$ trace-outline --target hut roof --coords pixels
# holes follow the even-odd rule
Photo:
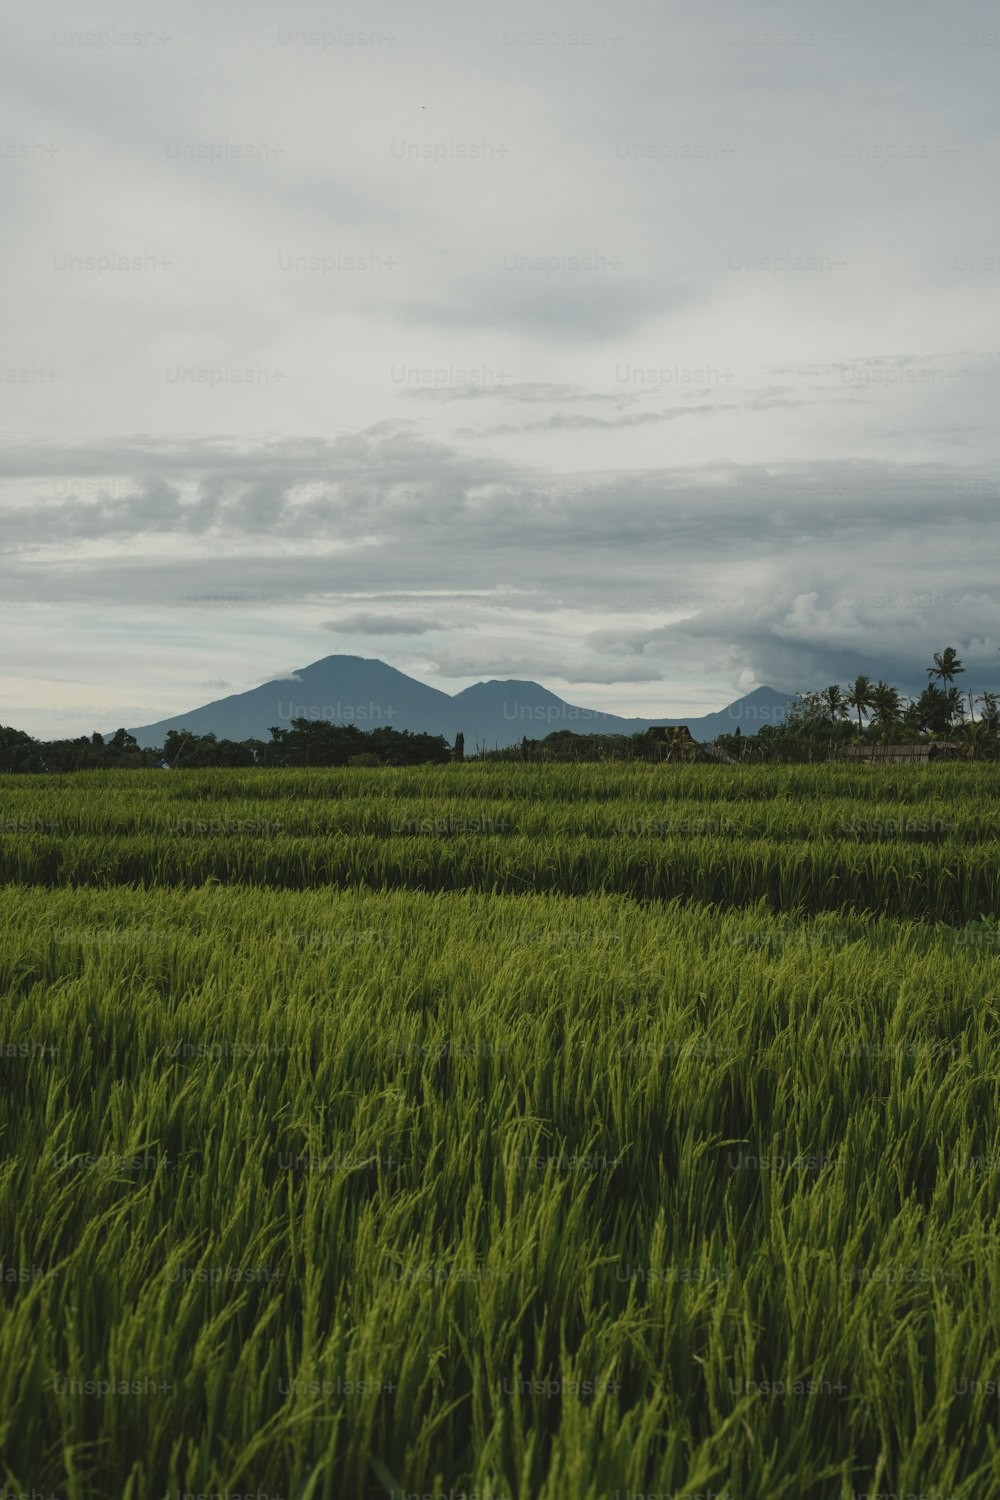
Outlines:
[[[906,762],[910,761],[923,762],[957,753],[961,750],[960,743],[953,741],[927,741],[917,744],[866,744],[848,746],[846,753],[848,758],[865,761]]]
[[[713,744],[701,744],[699,748],[699,757],[716,762],[733,765],[739,764],[734,758]]]

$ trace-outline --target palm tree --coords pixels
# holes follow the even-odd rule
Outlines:
[[[874,710],[875,723],[881,728],[887,728],[899,722],[902,711],[902,703],[899,691],[881,679],[872,690],[872,706]]]
[[[966,734],[964,755],[968,758],[974,760],[980,760],[984,758],[984,752],[991,736],[983,718],[977,722],[973,721],[968,727]]]
[[[683,726],[670,726],[665,734],[662,742],[665,746],[665,758],[668,762],[678,759],[686,761],[694,760],[697,753],[697,747]]]
[[[832,723],[845,717],[847,712],[847,708],[844,698],[843,691],[839,685],[831,684],[819,695],[823,708]]]
[[[856,679],[847,696],[846,701],[847,706],[857,711],[859,734],[863,729],[862,714],[870,711],[874,706],[874,694],[875,690],[869,678],[860,674]]]
[[[990,733],[995,732],[1000,726],[1000,696],[995,692],[985,692],[976,699],[982,706],[981,722]]]
[[[956,650],[949,646],[943,653],[935,652],[933,657],[935,665],[927,670],[929,678],[937,678],[942,685],[952,683],[955,677],[965,671],[964,666],[958,658]]]

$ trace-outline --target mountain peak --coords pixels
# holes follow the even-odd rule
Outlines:
[[[774,722],[783,715],[787,697],[768,687],[760,687],[716,713],[703,716],[630,718],[570,704],[537,682],[524,679],[488,679],[452,695],[432,687],[378,659],[333,653],[297,670],[292,674],[131,731],[143,746],[160,746],[170,730],[183,730],[230,739],[268,738],[271,726],[288,726],[293,718],[324,719],[368,729],[387,727],[445,735],[449,740],[463,732],[468,749],[510,745],[526,737],[536,739],[558,730],[597,734],[633,734],[655,724],[686,723],[695,739],[706,741],[743,723],[750,734],[763,722]]]

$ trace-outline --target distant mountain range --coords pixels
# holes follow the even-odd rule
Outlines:
[[[694,738],[704,742],[740,727],[744,733],[755,733],[763,724],[778,722],[784,715],[789,697],[769,687],[760,687],[717,712],[700,717],[672,718],[663,714],[645,718],[627,718],[570,705],[536,682],[515,680],[479,682],[453,696],[422,683],[379,660],[333,654],[299,670],[295,674],[130,731],[142,746],[161,746],[169,730],[187,730],[233,740],[268,739],[271,726],[287,727],[298,717],[356,724],[362,730],[385,727],[444,735],[450,740],[462,731],[467,751],[514,744],[524,737],[539,738],[562,728],[580,733],[633,734],[655,724],[686,724]]]

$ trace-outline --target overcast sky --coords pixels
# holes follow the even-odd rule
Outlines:
[[[611,5],[154,3],[49,5],[40,0],[7,19],[0,154],[3,242],[0,444],[0,720],[46,736],[151,721],[339,652],[380,658],[451,693],[486,677],[534,677],[577,704],[648,716],[710,711],[762,682],[791,691],[865,673],[917,687],[933,650],[956,645],[973,687],[999,686],[1000,351],[1000,17],[989,3],[627,0]]]

